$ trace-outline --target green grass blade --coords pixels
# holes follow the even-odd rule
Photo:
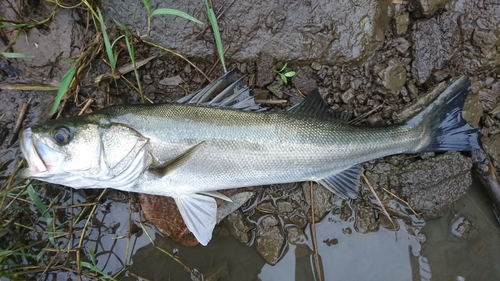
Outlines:
[[[147,0],[142,0],[142,1],[144,5],[148,11],[149,14],[151,11],[151,6],[152,8],[151,3],[151,2]]]
[[[104,278],[112,280],[116,280],[116,279],[100,270],[90,263],[82,261],[80,261],[80,265],[83,267],[85,267],[99,274]],[[73,264],[76,264],[76,261],[72,261],[69,263]]]
[[[1,56],[8,58],[33,58],[36,56],[32,55],[31,55],[19,53],[1,52],[0,55]]]
[[[159,15],[172,15],[181,17],[199,24],[203,24],[203,22],[202,22],[190,15],[184,12],[175,9],[161,8],[160,8],[153,11],[152,16]]]
[[[103,40],[105,45],[105,47],[109,62],[113,71],[116,69],[116,60],[112,50],[111,44],[108,36],[104,22],[100,9],[98,9],[99,21],[101,27],[101,31],[103,36]]]
[[[222,65],[225,73],[227,70],[225,64],[224,53],[219,29],[217,21],[217,19],[213,10],[210,6],[208,2],[208,0],[205,0],[205,4],[207,11],[208,17],[213,30],[214,36],[216,43],[217,51]]]
[[[29,196],[34,203],[39,212],[42,214],[46,221],[48,234],[49,241],[53,244],[53,246],[57,248],[54,237],[54,231],[52,222],[53,220],[46,208],[43,204],[40,198],[39,198],[31,184],[27,186],[27,191]]]
[[[54,103],[51,110],[51,115],[52,115],[56,112],[62,98],[68,89],[75,74],[76,70],[76,63],[73,63],[70,68],[63,76],[61,79],[60,88],[59,86],[58,92],[54,101]]]

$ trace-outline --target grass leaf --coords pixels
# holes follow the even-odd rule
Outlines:
[[[151,2],[147,0],[142,0],[142,1],[144,5],[148,11],[149,14],[151,10],[152,5],[151,7]]]
[[[153,11],[152,16],[159,15],[172,15],[182,17],[186,19],[194,22],[199,24],[203,24],[203,22],[202,22],[190,15],[184,12],[175,9],[161,8],[160,8]]]
[[[205,4],[209,20],[213,30],[214,36],[216,43],[217,51],[222,65],[225,73],[227,71],[225,64],[224,53],[222,42],[218,25],[217,20],[217,19],[213,10],[210,6],[208,2],[208,0],[205,0]]]
[[[113,71],[116,67],[116,60],[114,55],[112,49],[109,38],[107,34],[106,28],[104,22],[100,9],[98,9],[99,21],[101,27],[101,31],[103,36],[103,40],[105,45],[105,47],[109,62]]]
[[[99,274],[104,278],[112,280],[116,280],[116,279],[100,270],[95,266],[90,263],[82,261],[80,261],[80,265],[83,267],[87,268]],[[76,261],[72,261],[69,263],[73,264],[76,264]]]
[[[60,86],[52,107],[51,111],[51,115],[52,115],[56,112],[62,98],[68,89],[75,74],[76,70],[76,63],[73,63],[70,68],[63,76],[61,79]]]
[[[36,56],[32,55],[19,53],[2,52],[0,55],[7,58],[33,58]]]
[[[53,244],[53,246],[57,248],[57,246],[55,242],[53,231],[54,233],[54,231],[52,223],[53,220],[50,214],[47,210],[46,208],[37,194],[31,184],[27,186],[27,191],[29,196],[34,203],[39,212],[42,214],[46,221],[48,234],[49,241]]]

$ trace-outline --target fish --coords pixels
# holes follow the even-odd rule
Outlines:
[[[345,115],[331,110],[316,89],[298,104],[285,111],[266,111],[256,104],[241,80],[234,77],[234,71],[230,71],[201,90],[171,103],[147,105],[124,105],[108,107],[89,114],[65,119],[49,120],[22,130],[19,136],[21,150],[29,166],[19,172],[22,178],[34,179],[75,188],[111,188],[125,191],[173,197],[188,228],[202,245],[208,245],[216,222],[216,198],[231,200],[217,191],[241,187],[309,181],[315,181],[342,198],[357,198],[360,179],[358,164],[393,154],[451,151],[470,151],[480,148],[479,132],[462,118],[461,111],[470,88],[470,79],[465,76],[457,78],[425,109],[405,122],[381,126],[356,126],[348,123]]]

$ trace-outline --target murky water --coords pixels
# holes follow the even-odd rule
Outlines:
[[[376,232],[364,234],[355,231],[354,219],[343,220],[331,211],[316,227],[319,257],[322,267],[324,280],[497,280],[500,275],[500,265],[496,262],[500,248],[500,228],[492,210],[492,204],[482,186],[475,184],[447,215],[439,219],[426,222],[413,218],[413,226],[408,226],[402,219],[395,220],[400,227],[394,231],[382,227]],[[176,255],[187,267],[203,273],[205,280],[319,280],[315,267],[311,228],[309,224],[305,229],[307,241],[288,245],[284,250],[282,258],[276,265],[268,265],[253,246],[244,245],[231,236],[225,227],[217,227],[212,241],[206,246],[184,247],[161,235],[149,226],[144,227],[158,247]],[[105,201],[99,206],[83,247],[95,249],[98,267],[113,275],[125,267],[129,270],[122,273],[120,280],[135,280],[139,277],[151,280],[186,280],[191,276],[180,264],[156,248],[143,231],[131,236],[129,242],[126,236],[129,229],[129,213],[133,223],[139,226],[139,212],[130,212],[128,203]],[[473,225],[465,231],[457,227],[465,220]],[[67,273],[59,273],[67,277]]]

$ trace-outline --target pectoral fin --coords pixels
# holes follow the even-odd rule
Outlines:
[[[359,170],[357,165],[352,167],[341,172],[335,174],[323,179],[316,181],[337,195],[343,198],[356,198],[358,194],[360,178]]]
[[[204,142],[200,142],[170,161],[162,165],[155,167],[149,169],[148,171],[155,175],[159,177],[163,177],[168,174],[177,169],[186,163],[194,154],[201,146]]]
[[[216,223],[217,204],[214,198],[208,196],[196,194],[191,194],[177,197],[173,197],[175,201],[187,227],[194,235],[201,245],[206,246],[212,237],[212,233]]]

